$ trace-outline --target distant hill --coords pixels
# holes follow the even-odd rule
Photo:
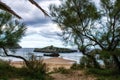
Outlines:
[[[36,48],[35,47],[34,52],[38,52],[51,53],[68,53],[77,52],[77,50],[72,50],[67,48],[63,48],[55,47],[51,45],[52,46],[48,46],[43,48]]]

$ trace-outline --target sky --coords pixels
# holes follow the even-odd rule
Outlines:
[[[21,40],[19,43],[23,48],[39,48],[52,45],[60,47],[71,47],[69,46],[65,46],[63,42],[61,37],[56,34],[61,33],[61,31],[58,26],[54,23],[52,21],[50,18],[45,16],[38,8],[33,5],[27,0],[0,0],[6,3],[8,5],[17,13],[22,17],[22,21],[26,24],[27,28],[25,35]],[[35,0],[41,7],[49,13],[49,11],[48,7],[50,4],[54,4],[59,5],[60,3],[60,1],[58,0]]]
[[[49,18],[51,17],[46,17],[38,8],[33,5],[27,0],[0,0],[10,6],[14,11],[22,17],[22,21],[26,24],[27,29],[25,35],[21,40],[19,43],[23,48],[39,48],[52,45],[59,47],[63,47],[74,48],[69,45],[68,46],[64,45],[64,42],[63,42],[61,37],[56,34],[62,33],[61,32],[61,31],[57,25],[58,24],[53,23],[51,19]],[[42,8],[48,12],[49,15],[49,10],[48,8],[50,4],[54,4],[59,5],[60,3],[60,1],[58,0],[35,0]],[[96,0],[98,1],[93,0],[97,5],[99,2],[99,0]]]

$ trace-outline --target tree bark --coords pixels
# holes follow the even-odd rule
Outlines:
[[[89,55],[85,55],[89,58],[92,59],[94,67],[100,69],[99,63],[98,63],[94,57],[94,56]]]
[[[120,62],[116,55],[113,55],[113,60],[114,58],[115,63],[119,70],[120,72]]]
[[[85,49],[81,49],[83,50],[79,50],[81,51],[84,56],[85,54],[88,58],[92,59],[94,67],[100,69],[100,65],[99,64],[96,60],[95,57],[86,53]]]

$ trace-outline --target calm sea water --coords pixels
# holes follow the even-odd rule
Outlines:
[[[40,57],[47,59],[45,58],[50,58],[52,57],[43,56],[44,53],[38,52],[33,52],[34,48],[22,48],[20,49],[16,49],[15,52],[9,52],[9,54],[19,55],[24,57],[27,58],[29,53],[32,54],[34,54],[36,56],[42,56]],[[58,57],[63,57],[61,58],[77,61],[75,62],[79,63],[80,59],[82,56],[83,55],[79,52],[75,52],[73,53],[58,53],[61,55]],[[21,61],[21,59],[14,58],[10,57],[9,58],[7,57],[0,57],[2,59],[14,61]]]

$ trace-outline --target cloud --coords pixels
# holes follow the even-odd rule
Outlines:
[[[8,5],[16,12],[22,17],[24,22],[29,25],[40,24],[46,24],[50,22],[51,21],[50,18],[46,17],[45,16],[40,10],[29,2],[30,1],[24,0],[1,0],[4,2]],[[48,10],[49,5],[53,3],[57,4],[61,4],[59,2],[59,0],[54,0],[56,1],[52,0],[36,0],[41,7],[48,12],[49,12],[49,8]]]
[[[28,25],[34,25],[38,24],[41,25],[46,24],[51,22],[50,19],[46,18],[42,18],[36,17],[38,18],[34,17],[28,20],[23,21]]]
[[[43,47],[51,45],[59,46],[63,46],[63,44],[60,39],[61,39],[57,34],[57,33],[61,33],[61,31],[57,26],[56,24],[52,23],[51,19],[50,18],[45,16],[42,12],[28,1],[26,0],[1,0],[4,2],[8,5],[16,12],[22,17],[22,22],[26,23],[27,28],[28,28],[24,37],[22,38],[20,43],[19,44],[23,47]],[[49,7],[49,5],[54,3],[56,4],[60,4],[59,0],[34,0],[37,1],[39,5],[49,13],[48,5]]]
[[[57,35],[61,33],[60,32],[47,30],[45,31],[40,31],[40,33],[39,34],[44,37],[49,38],[60,39],[60,36]]]
[[[58,34],[61,34],[61,30],[58,28],[56,24],[55,24],[49,23],[51,24],[42,25],[42,26],[43,27],[39,27],[37,26],[41,26],[41,25],[37,24],[39,25],[36,25],[36,27],[32,27],[30,25],[26,32],[26,36],[30,35],[37,34],[46,38],[49,38],[60,39],[60,35],[59,37]]]
[[[63,47],[63,43],[58,39],[57,40],[53,38],[47,38],[42,36],[38,34],[32,34],[34,35],[30,35],[23,37],[23,38],[20,43],[21,46],[22,44],[22,47],[35,48],[36,46],[36,48],[48,46],[52,45],[57,46]]]

